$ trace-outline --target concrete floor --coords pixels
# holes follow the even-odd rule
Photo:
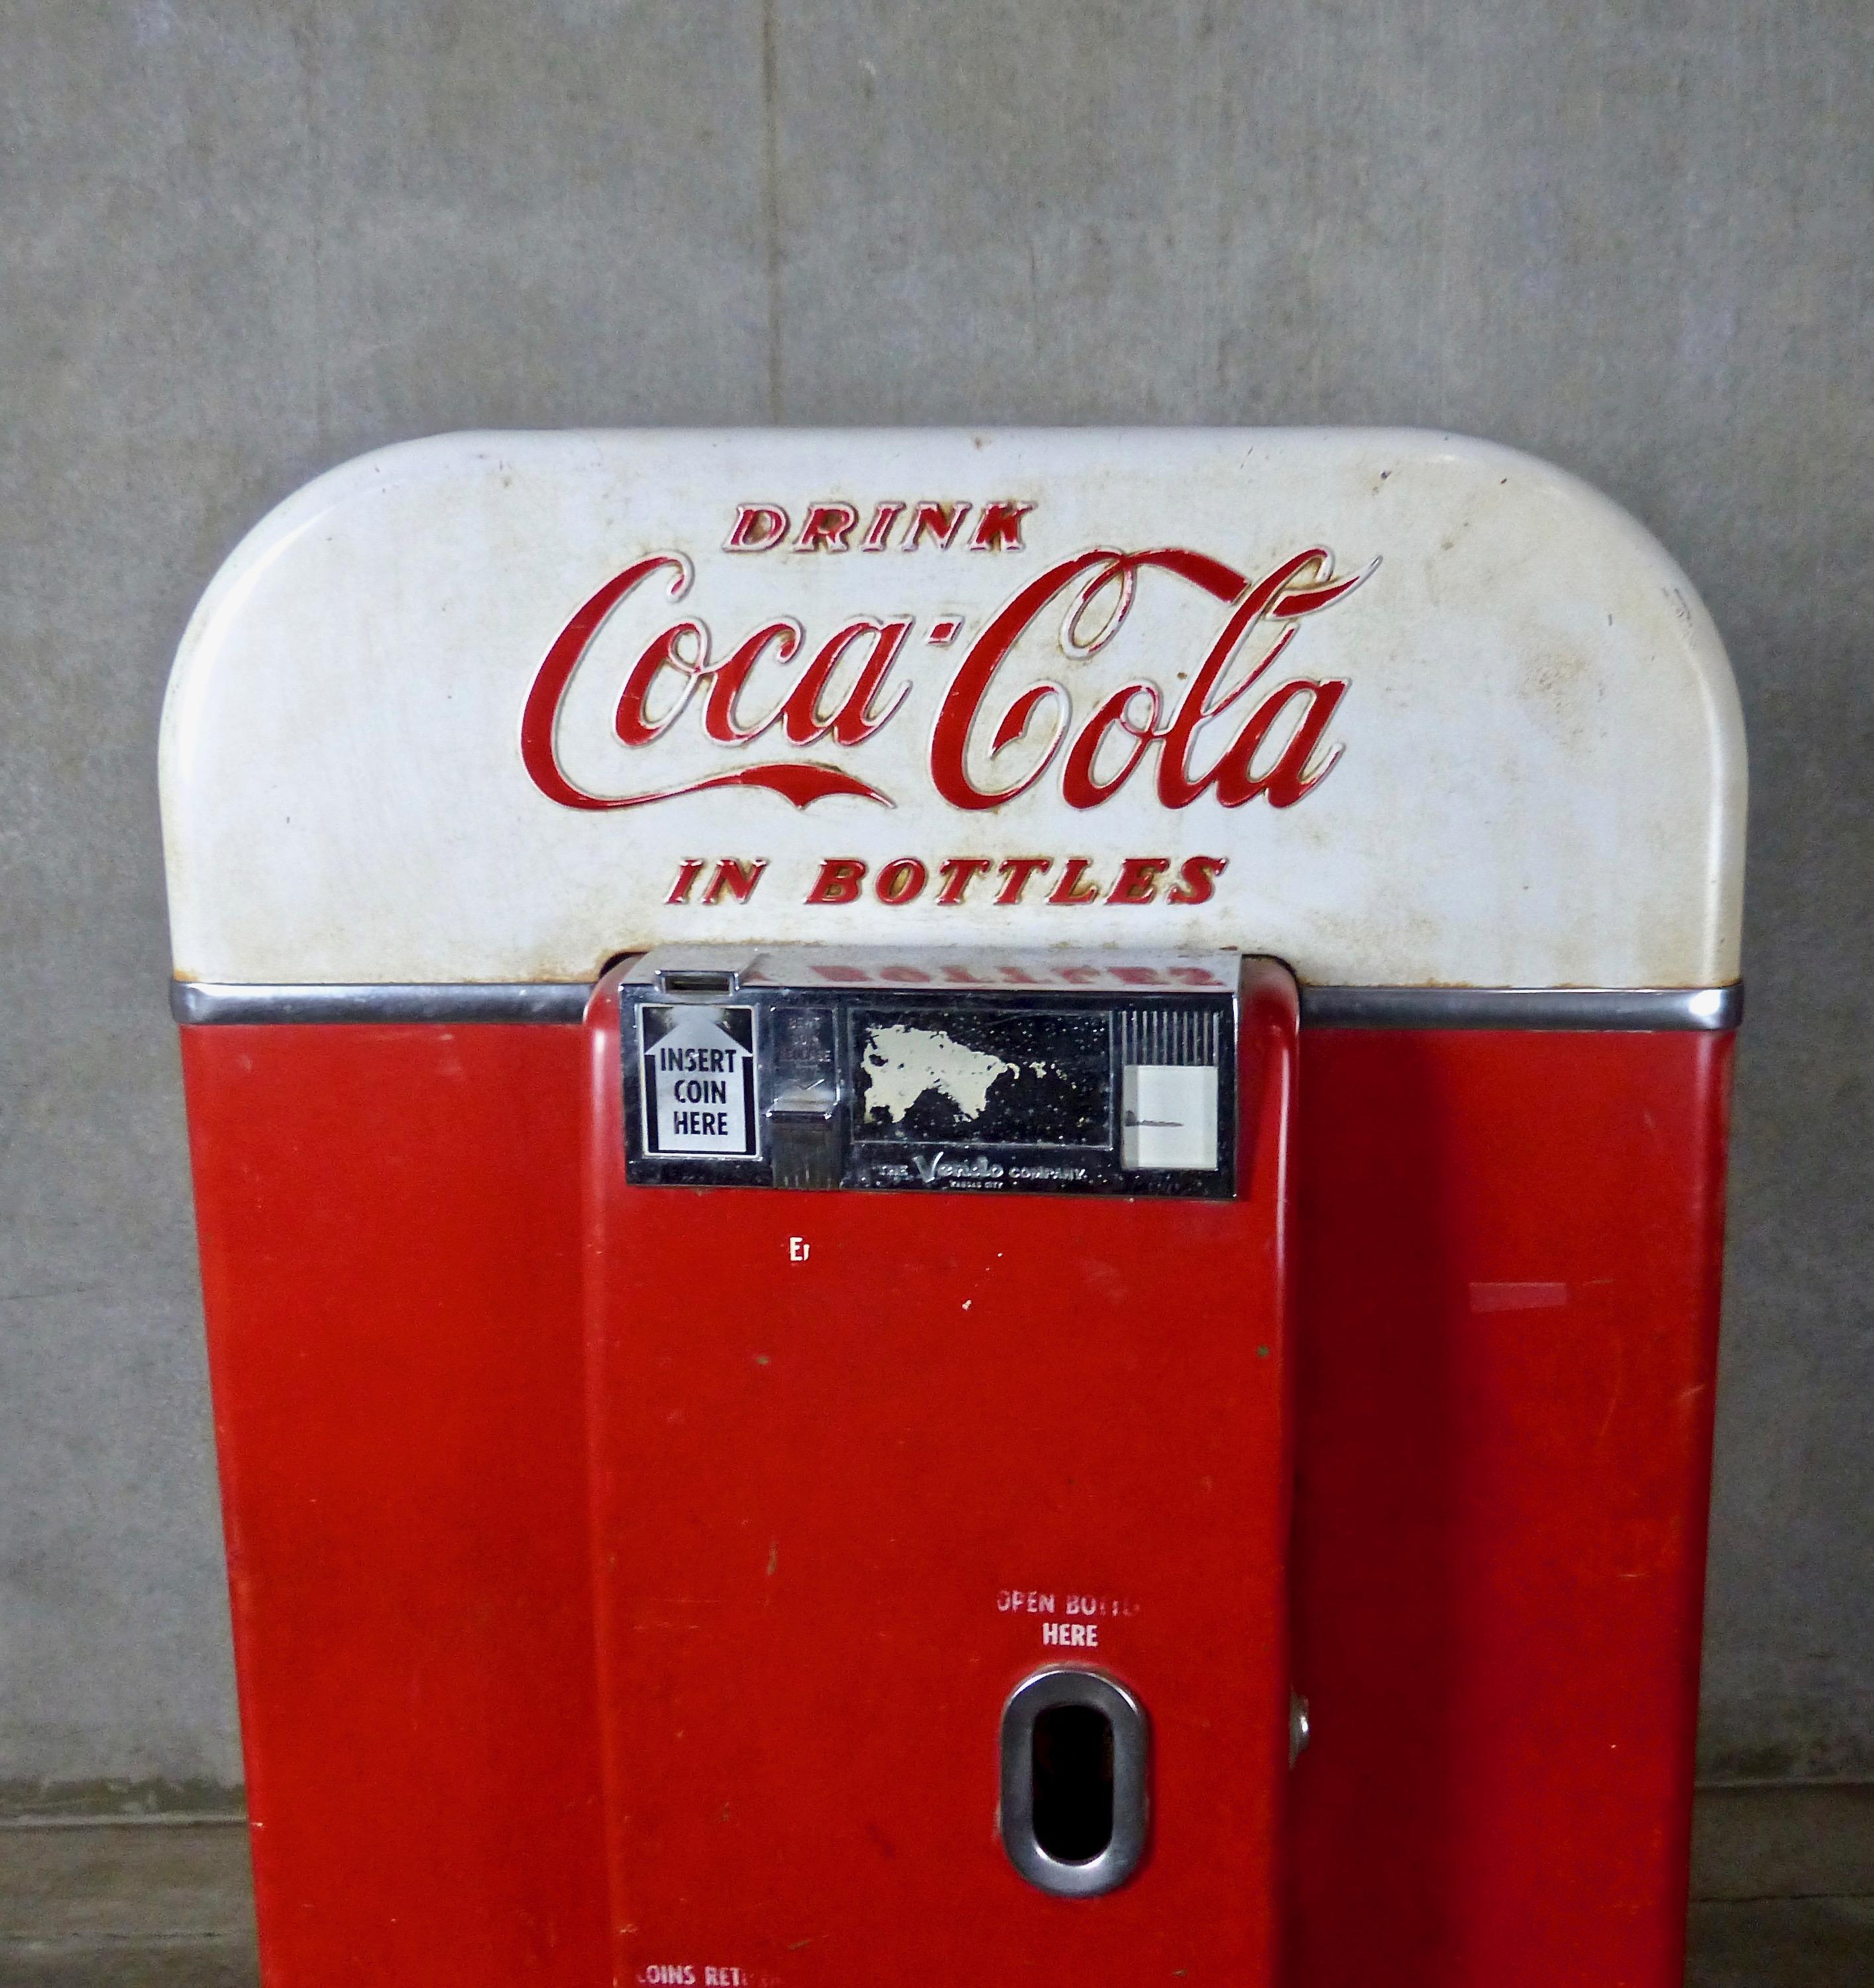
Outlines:
[[[236,1823],[29,1826],[0,1829],[0,1988],[254,1988],[258,1981],[244,1829]],[[1874,1787],[1707,1790],[1699,1799],[1687,1988],[1869,1988],[1874,1982]]]

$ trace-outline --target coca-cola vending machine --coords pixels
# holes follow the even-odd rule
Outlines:
[[[323,476],[265,519],[218,575],[184,638],[163,722],[165,840],[264,1965],[269,1987],[811,1988],[1002,1980],[1084,1988],[1151,1979],[1301,1988],[1676,1988],[1681,1963],[1742,850],[1744,743],[1723,648],[1686,579],[1631,519],[1570,477],[1509,450],[1416,431],[479,434],[391,448]]]

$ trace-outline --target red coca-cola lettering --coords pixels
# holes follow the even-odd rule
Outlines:
[[[1076,739],[1065,763],[1062,786],[1063,795],[1071,806],[1082,809],[1098,806],[1123,786],[1155,739],[1161,701],[1155,686],[1135,682],[1114,693],[1102,704]],[[1118,769],[1102,778],[1094,770],[1101,750],[1115,731],[1126,734],[1135,742]],[[1145,700],[1143,720],[1132,715],[1135,700]]]
[[[1138,905],[1150,904],[1155,901],[1162,877],[1172,866],[1169,857],[1129,857],[1124,861],[1117,879],[1106,900],[1109,904]]]
[[[767,858],[749,860],[729,858],[721,862],[705,892],[704,904],[716,905],[730,897],[739,904],[749,902],[768,866]]]
[[[1228,858],[1198,855],[1185,860],[1179,866],[1179,881],[1169,894],[1168,901],[1175,904],[1196,904],[1210,901],[1215,894],[1216,880],[1227,866]]]
[[[994,901],[998,905],[1010,905],[1021,903],[1023,893],[1030,879],[1053,868],[1052,858],[1027,857],[1008,859],[1000,864],[1000,874],[1004,879]]]
[[[1047,901],[1051,904],[1063,905],[1097,901],[1101,894],[1098,884],[1087,881],[1094,865],[1091,858],[1077,857],[1067,860],[1061,877],[1049,894]]]
[[[805,636],[800,623],[785,618],[766,624],[754,632],[711,673],[704,716],[704,730],[711,739],[723,745],[748,743],[780,721],[779,710],[754,725],[743,722],[738,713],[736,702],[752,669],[771,651],[776,662],[784,664],[793,658]]]
[[[790,528],[788,512],[778,505],[744,503],[739,506],[736,520],[725,543],[725,549],[734,552],[768,550],[781,542]]]
[[[687,904],[696,881],[706,866],[705,859],[685,859],[681,864],[670,891],[665,901],[666,904],[674,905]]]
[[[841,746],[855,745],[878,730],[894,714],[909,692],[909,684],[901,684],[894,695],[881,704],[886,679],[911,624],[904,620],[889,622],[860,620],[837,632],[818,652],[783,706],[780,715],[787,738],[795,744],[810,744],[827,736]],[[822,717],[819,704],[847,650],[869,637],[871,647],[858,681],[830,717]]]
[[[923,891],[928,881],[928,868],[920,860],[915,858],[899,858],[886,864],[880,871],[875,886],[875,894],[885,904],[893,905],[915,900]]]
[[[1018,550],[1022,549],[1021,520],[1036,507],[1033,503],[998,501],[985,505],[970,543],[971,550]]]
[[[940,905],[953,906],[964,903],[968,888],[976,879],[994,867],[989,858],[952,858],[943,863],[940,873],[944,881],[935,901]]]
[[[805,900],[809,904],[830,904],[851,903],[858,900],[868,865],[861,860],[851,858],[829,858],[824,860],[818,874]]]
[[[1019,589],[976,634],[938,702],[929,749],[929,777],[943,800],[966,812],[999,809],[1028,792],[1058,764],[1060,799],[1079,811],[1102,806],[1138,779],[1149,778],[1162,806],[1182,810],[1209,793],[1226,809],[1261,798],[1278,809],[1293,806],[1322,780],[1341,756],[1328,731],[1348,687],[1345,678],[1277,674],[1303,622],[1358,587],[1375,568],[1338,577],[1325,547],[1300,551],[1256,580],[1190,548],[1090,549],[1057,562]],[[777,615],[718,657],[706,620],[692,613],[650,637],[627,672],[614,711],[613,733],[631,751],[656,748],[698,702],[702,736],[718,746],[739,749],[778,730],[790,748],[861,746],[897,717],[914,688],[904,651],[918,624],[912,614],[854,619],[827,637],[797,674],[790,674],[807,639],[798,620]],[[592,792],[569,775],[556,748],[559,718],[577,672],[609,617],[655,580],[673,602],[688,594],[694,576],[687,557],[664,552],[627,566],[583,604],[549,650],[527,696],[520,725],[523,765],[543,795],[570,809],[616,810],[729,786],[766,788],[801,807],[838,794],[891,805],[891,797],[872,783],[819,761],[792,757],[735,766],[675,785],[613,795]],[[1044,617],[1058,612],[1057,648],[1071,667],[1088,664],[1111,645],[1131,615],[1143,576],[1164,573],[1227,606],[1225,622],[1180,691],[1144,675],[1104,689],[1084,718],[1075,708],[1087,677],[1048,674],[1010,684],[1016,654]],[[814,505],[800,534],[802,549],[843,549],[860,521],[850,503]],[[963,528],[967,505],[928,502],[916,506],[903,543],[949,544]],[[738,512],[729,549],[758,549],[788,528],[781,506],[749,504]],[[1017,546],[1027,503],[986,504],[974,542],[990,550]],[[1083,902],[1084,875],[1067,860],[1048,901]],[[1215,879],[1181,874],[1171,901],[1203,902]],[[1039,870],[1006,873],[997,901],[1016,902]],[[959,617],[942,616],[922,639],[939,645],[962,628]],[[1230,713],[1233,729],[1206,765],[1194,762]],[[883,544],[890,526],[881,506],[866,545]]]
[[[1341,680],[1295,679],[1264,698],[1208,773],[1193,776],[1188,759],[1197,730],[1243,698],[1288,646],[1298,620],[1345,596],[1367,573],[1331,581],[1331,555],[1318,546],[1297,555],[1253,585],[1219,561],[1176,547],[1129,555],[1098,548],[1060,562],[1019,591],[972,645],[942,704],[933,735],[931,773],[939,792],[953,805],[973,810],[999,806],[1032,786],[1047,769],[1067,729],[1068,694],[1062,685],[1047,682],[1022,691],[994,725],[988,756],[991,761],[1026,735],[1036,715],[1057,700],[1061,717],[1028,773],[1003,788],[979,786],[967,766],[972,739],[998,671],[1040,615],[1080,582],[1063,621],[1063,647],[1089,654],[1110,642],[1129,610],[1139,573],[1162,568],[1233,604],[1232,613],[1168,724],[1160,725],[1159,687],[1138,681],[1109,695],[1075,740],[1064,771],[1063,798],[1077,809],[1099,806],[1125,783],[1155,744],[1159,749],[1159,797],[1166,807],[1183,808],[1213,785],[1222,805],[1235,807],[1263,793],[1274,806],[1289,806],[1321,779],[1334,762],[1313,762],[1324,728],[1347,685]],[[1232,663],[1259,627],[1277,619],[1288,623],[1267,654],[1233,687],[1220,689]],[[1305,698],[1308,705],[1272,767],[1257,773],[1253,758],[1288,705]],[[1101,749],[1119,732],[1135,742],[1118,769],[1099,772]],[[1083,625],[1099,601],[1113,597],[1104,624],[1088,635]]]
[[[914,505],[902,499],[875,501],[857,547],[871,553],[888,549],[900,519],[910,509],[912,516],[899,549],[913,551],[926,544],[943,551],[960,544],[972,551],[1019,552],[1023,549],[1023,520],[1037,507],[1034,502],[1000,498],[977,505],[969,500],[922,500]],[[863,512],[859,506],[841,499],[811,502],[802,506],[802,526],[791,547],[795,552],[840,553],[852,549]],[[778,503],[746,502],[739,504],[723,549],[733,553],[771,551],[786,543],[792,526],[790,511]],[[978,519],[973,533],[966,533],[966,525],[973,510]]]
[[[1223,806],[1236,808],[1266,791],[1274,806],[1290,806],[1326,775],[1338,753],[1309,772],[1321,734],[1346,688],[1345,681],[1294,679],[1264,698],[1208,773],[1193,777],[1188,766],[1189,752],[1198,727],[1240,699],[1273,666],[1295,636],[1297,620],[1344,597],[1365,574],[1324,583],[1332,558],[1324,549],[1314,548],[1289,560],[1243,595],[1199,668],[1164,737],[1159,773],[1159,796],[1166,806],[1181,809],[1213,785]],[[1270,651],[1235,688],[1218,696],[1216,688],[1246,639],[1264,618],[1289,622]],[[1309,705],[1274,768],[1260,776],[1254,772],[1253,759],[1286,706],[1301,698]],[[1316,585],[1302,584],[1304,575],[1312,576]]]
[[[695,621],[681,621],[655,638],[645,649],[629,675],[616,708],[614,730],[623,744],[634,747],[651,744],[665,732],[681,715],[698,682],[706,672],[709,641],[707,631]],[[668,670],[680,681],[665,714],[654,720],[649,715],[650,694],[658,678]]]
[[[882,550],[886,548],[896,520],[905,508],[903,502],[888,501],[878,505],[863,541],[862,549],[868,551]]]
[[[821,549],[835,552],[846,552],[851,532],[858,526],[858,512],[851,503],[841,502],[817,504],[808,512],[795,549],[803,553]]]
[[[556,737],[560,708],[574,674],[605,620],[645,578],[667,569],[671,576],[668,590],[672,600],[680,600],[690,587],[693,570],[682,554],[662,553],[635,562],[603,586],[577,611],[548,651],[523,706],[520,742],[523,766],[538,789],[560,805],[580,810],[616,810],[722,787],[742,786],[766,788],[801,808],[834,794],[845,794],[891,805],[888,796],[851,775],[812,762],[768,763],[737,769],[661,789],[615,796],[597,796],[574,785],[560,766]],[[615,722],[622,739],[626,725],[646,723],[643,701],[652,678],[675,660],[660,638],[648,648],[622,694]],[[706,647],[699,664],[688,666],[692,678],[678,706],[650,735],[658,737],[678,713],[706,657]],[[694,620],[678,626],[699,631],[706,646],[707,631]],[[648,657],[655,660],[640,680]]]
[[[1053,905],[1198,904],[1213,898],[1216,879],[1228,866],[1227,857],[1202,854],[1179,860],[1154,854],[1122,857],[1104,879],[1091,857],[1067,858],[1058,881],[1045,901]],[[1020,903],[1027,884],[1054,868],[1055,858],[953,857],[935,861],[905,855],[885,862],[870,881],[869,894],[881,904],[895,907],[915,903],[924,896],[935,872],[939,888],[930,901],[945,907],[966,904],[973,886],[993,874],[1000,880],[992,901],[1000,906]],[[804,899],[810,905],[856,904],[868,894],[868,864],[858,857],[824,858]],[[702,901],[712,905],[729,895],[746,902],[767,864],[730,859],[719,864]],[[706,865],[699,859],[685,859],[668,901],[688,903],[690,890]],[[1163,888],[1175,867],[1177,881],[1168,893]]]
[[[969,502],[945,502],[926,500],[914,505],[911,521],[901,542],[901,550],[914,552],[927,537],[940,549],[947,549],[957,537],[972,507]]]

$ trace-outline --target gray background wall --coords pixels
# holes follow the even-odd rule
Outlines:
[[[1741,1062],[1703,1750],[1710,1773],[1810,1777],[1874,1770],[1874,1354],[1869,1273],[1871,872],[1874,15],[1863,0],[1601,0],[1601,5],[1060,0],[12,0],[0,13],[0,1778],[29,1806],[127,1783],[140,1799],[215,1803],[238,1777],[153,789],[155,723],[168,659],[195,597],[245,526],[315,472],[385,441],[466,426],[782,422],[1396,422],[1447,427],[1514,442],[1581,472],[1629,505],[1683,560],[1731,644],[1751,732],[1751,1017]]]

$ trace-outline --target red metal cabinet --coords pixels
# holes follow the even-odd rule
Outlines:
[[[614,987],[594,998],[588,1189],[600,1692],[607,1770],[617,1980],[684,1965],[750,1981],[905,1983],[1003,1973],[1037,1983],[1118,1982],[1162,1966],[1219,1981],[1273,1979],[1279,1830],[1287,1743],[1286,1317],[1295,992],[1287,975],[1260,966],[1245,986],[1237,1197],[1224,1201],[1084,1200],[1051,1195],[824,1192],[626,1184]],[[1136,1877],[1108,1896],[1064,1899],[1015,1879],[996,1838],[996,1730],[1005,1701],[1030,1674],[1069,1663],[1117,1679],[1143,1704],[1150,1726],[1150,1844]]]

